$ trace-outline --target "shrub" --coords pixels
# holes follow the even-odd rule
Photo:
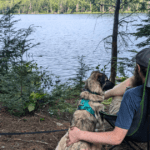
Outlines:
[[[25,29],[20,29],[15,31],[14,24],[19,21],[18,20],[12,21],[13,15],[13,14],[18,7],[19,7],[20,3],[16,5],[10,10],[5,14],[4,14],[0,20],[0,43],[1,41],[0,66],[0,102],[2,102],[4,107],[5,105],[11,114],[18,115],[18,116],[23,115],[28,111],[33,111],[33,110],[38,108],[38,100],[39,100],[46,95],[43,94],[44,90],[43,89],[47,86],[51,87],[52,83],[52,79],[44,73],[38,71],[37,72],[38,68],[36,63],[32,63],[32,61],[28,62],[24,61],[23,58],[23,54],[27,51],[36,46],[40,43],[34,44],[31,43],[31,39],[28,38],[34,30],[34,26],[29,26],[29,28]],[[43,81],[44,82],[44,86],[42,89],[41,87]],[[32,69],[36,70],[34,73]]]
[[[79,98],[80,91],[73,87],[69,85],[68,81],[67,83],[63,84],[57,84],[55,85],[53,90],[49,98],[49,101],[48,102],[50,106],[49,111],[50,115],[54,115],[58,116],[58,112],[64,113],[62,112],[67,112],[72,114],[76,109],[76,103]],[[70,99],[74,99],[75,103],[75,105],[70,104],[65,101]]]

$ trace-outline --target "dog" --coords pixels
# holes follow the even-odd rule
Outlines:
[[[113,88],[115,85],[115,84],[111,82],[111,81],[107,79],[105,82],[105,84],[103,88],[103,91],[106,91]]]
[[[108,79],[106,75],[97,71],[93,71],[90,76],[85,82],[85,87],[84,91],[80,93],[81,100],[79,100],[77,109],[74,113],[70,124],[72,125],[70,126],[75,126],[81,130],[86,131],[95,132],[95,129],[98,128],[98,131],[105,131],[104,128],[104,124],[99,113],[99,111],[104,111],[104,105],[100,103],[103,102],[104,98],[104,94],[103,89],[107,89],[109,88],[108,83]],[[61,138],[61,139],[57,146],[55,150],[78,150],[82,149],[95,150],[101,150],[102,148],[102,144],[92,144],[84,141],[80,141],[71,145],[72,146],[66,147],[66,142],[68,134],[68,132]],[[69,131],[71,129],[67,130]]]

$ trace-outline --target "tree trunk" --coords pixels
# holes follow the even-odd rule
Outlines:
[[[30,13],[32,11],[32,7],[31,2],[30,0],[30,8],[29,6]],[[29,11],[28,10],[28,12],[29,12]]]
[[[23,8],[23,12],[24,14],[25,5]]]
[[[115,79],[117,70],[117,43],[118,29],[119,15],[120,4],[120,0],[117,0],[116,2],[116,6],[115,10],[114,19],[113,34],[112,41],[112,49],[111,64],[111,73],[110,80],[114,83],[115,83]]]
[[[90,1],[90,12],[92,12],[92,8],[91,3]]]
[[[50,1],[50,8],[52,14],[53,12],[52,6]]]
[[[57,12],[59,15],[60,9],[60,8],[59,5],[60,6],[58,1],[58,11]]]
[[[103,14],[104,12],[104,5],[102,6],[103,8]]]
[[[20,14],[20,8],[18,11],[18,14]]]
[[[76,12],[78,12],[79,8],[79,6],[77,2],[76,8]]]
[[[148,12],[150,12],[150,2],[148,2]]]

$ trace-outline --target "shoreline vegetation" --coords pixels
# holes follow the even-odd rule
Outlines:
[[[103,12],[105,13],[101,12],[80,12],[66,13],[59,13],[56,12],[52,13],[23,13],[17,14],[19,13],[14,13],[14,15],[37,15],[50,14],[114,14],[114,12]],[[126,11],[124,12],[120,12],[120,14],[127,14],[134,13],[130,11]],[[136,13],[141,13],[146,14],[147,12],[136,11]],[[1,12],[0,15],[3,15]]]
[[[88,15],[92,14],[90,15],[95,14],[114,14],[114,12],[104,12],[106,13],[94,12],[93,13],[85,12],[75,13],[77,12],[73,13],[62,13],[64,14],[60,13],[59,14],[57,13],[38,13],[24,14],[26,13],[17,14],[17,13],[13,15],[75,15],[80,14],[78,15],[83,14],[90,14]],[[119,14],[129,14],[133,12],[131,12],[122,12]],[[138,13],[146,14],[146,11],[145,13],[141,12],[135,12]],[[4,15],[2,14],[0,14],[0,15]]]
[[[114,13],[115,9],[115,5],[116,1],[104,0],[58,0],[10,0],[6,1],[4,0],[0,0],[1,5],[0,6],[0,14],[4,14],[9,10],[15,6],[19,1],[21,2],[20,7],[15,10],[14,14],[110,14]],[[140,0],[126,1],[128,0],[122,0],[120,7],[120,13],[135,13],[149,12],[150,5],[150,1]],[[147,8],[143,10],[143,7],[145,7]]]

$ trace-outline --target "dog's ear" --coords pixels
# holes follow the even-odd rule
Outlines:
[[[100,82],[101,86],[102,87],[105,83],[105,75],[103,74],[101,75],[99,75],[97,80]]]

